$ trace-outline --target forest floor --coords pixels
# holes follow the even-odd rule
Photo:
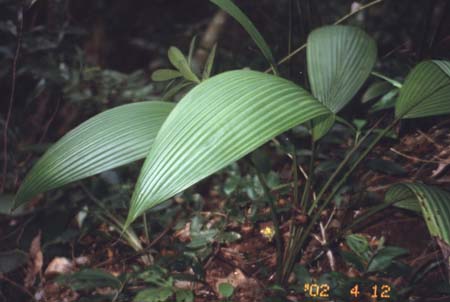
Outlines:
[[[98,232],[77,237],[62,246],[61,255],[49,259],[40,243],[42,234],[40,230],[35,234],[31,245],[27,264],[13,273],[2,276],[1,280],[11,285],[11,290],[39,301],[80,301],[80,297],[92,295],[114,293],[115,290],[107,286],[79,292],[53,281],[56,276],[77,271],[81,268],[91,268],[100,269],[114,276],[119,276],[131,271],[132,266],[144,266],[143,254],[136,254],[119,242],[118,233],[102,223],[98,228]],[[203,264],[205,278],[201,282],[185,281],[175,281],[174,287],[192,290],[196,296],[195,301],[218,301],[219,297],[218,285],[222,283],[231,284],[235,289],[232,301],[262,301],[273,281],[273,274],[261,274],[262,270],[275,272],[276,259],[274,242],[260,233],[266,224],[242,224],[232,220],[226,227],[226,231],[233,231],[242,235],[240,240],[226,244],[213,244],[213,251]],[[365,180],[369,190],[378,194],[383,194],[387,184],[418,178],[442,186],[450,185],[450,177],[448,170],[450,155],[449,145],[450,139],[448,123],[421,133],[421,131],[404,136],[400,143],[386,150],[382,146],[377,152],[395,161],[408,171],[408,175],[401,179],[374,172]],[[413,268],[419,268],[441,257],[434,240],[430,236],[422,218],[407,211],[389,207],[372,218],[356,231],[367,238],[372,243],[384,237],[388,244],[405,248],[410,252],[404,261]],[[161,232],[147,247],[154,257],[177,257],[176,243],[185,243],[190,241],[189,226],[175,228],[172,224]],[[331,249],[331,254],[323,256],[309,266],[309,272],[313,277],[332,270],[340,272],[349,277],[359,277],[360,273],[341,259],[336,249]],[[202,212],[209,224],[214,224],[215,215],[226,215],[221,207],[225,201],[212,191],[210,195],[204,197],[209,202]],[[415,295],[433,297],[433,293],[427,292],[427,285],[446,277],[445,269],[442,265],[428,272],[423,282],[424,286],[414,291]],[[26,222],[26,217],[1,218],[0,237],[7,238],[12,227]],[[302,255],[300,263],[307,263],[322,247],[318,240],[312,239]],[[383,280],[400,288],[407,281],[402,277]],[[287,294],[290,301],[303,301],[304,295]],[[350,214],[354,217],[365,210],[361,208]],[[139,284],[125,289],[132,292],[139,288]],[[449,301],[441,298],[430,299],[426,301]],[[339,248],[346,249],[345,244],[340,241]],[[287,235],[286,220],[282,229]],[[330,257],[334,258],[332,267]],[[14,233],[21,237],[25,234]]]

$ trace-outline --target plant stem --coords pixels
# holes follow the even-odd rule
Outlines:
[[[288,15],[289,13],[288,20],[288,54],[290,54],[292,49],[292,45],[293,25],[293,12],[292,14],[293,6],[293,0],[289,0],[288,6]],[[291,66],[289,63],[288,68],[288,76],[290,79],[291,75]]]
[[[308,215],[311,215],[312,212],[317,206],[318,201],[322,198],[325,193],[334,182],[337,177],[342,171],[347,164],[351,159],[354,154],[359,148],[362,144],[379,124],[383,119],[382,117],[381,119],[377,121],[373,127],[367,132],[365,136],[360,139],[346,155],[345,157],[340,163],[336,169],[333,173],[328,179],[324,186],[322,187],[317,196],[314,200],[312,205],[308,211]]]
[[[275,234],[277,266],[276,275],[276,282],[279,283],[281,278],[283,255],[283,244],[279,221],[278,220],[276,210],[275,201],[265,180],[263,176],[255,166],[256,173],[259,180],[262,186],[267,199],[268,199],[271,212],[271,217],[274,228]]]
[[[139,239],[135,232],[130,228],[124,229],[124,223],[118,218],[113,215],[101,202],[101,201],[96,198],[81,182],[80,186],[83,191],[97,206],[103,210],[105,215],[109,218],[110,222],[114,225],[118,232],[123,229],[122,235],[130,246],[136,251],[142,251],[143,248]]]
[[[272,187],[271,191],[274,192],[274,191],[278,191],[291,186],[295,184],[294,183],[292,180],[292,182],[288,182],[288,183],[281,184],[277,186]]]
[[[330,242],[326,245],[319,248],[319,252],[317,256],[307,262],[307,264],[309,264],[317,260],[324,254],[325,250],[329,248],[332,244],[340,241],[342,236],[346,234],[349,231],[355,228],[357,225],[366,220],[376,213],[384,209],[389,207],[394,204],[408,199],[399,199],[401,200],[396,200],[384,203],[373,207],[369,210],[359,217],[349,225],[347,226],[343,229],[338,232],[334,237],[334,241]]]
[[[293,194],[293,199],[292,203],[294,207],[298,207],[299,200],[298,195],[299,195],[298,184],[298,175],[297,158],[295,148],[292,153],[292,161],[293,177],[294,181]]]
[[[312,218],[301,238],[300,238],[298,246],[301,247],[305,241],[307,236],[310,232],[320,216],[321,213],[332,200],[341,187],[347,180],[349,176],[361,162],[369,153],[373,148],[398,121],[398,119],[396,119],[387,127],[377,135],[377,136],[365,150],[352,165],[343,176],[340,180],[334,187],[331,193],[327,197]]]
[[[370,73],[372,74],[372,75],[384,80],[392,85],[397,88],[401,88],[402,86],[403,85],[399,82],[380,73],[374,71]]]
[[[313,216],[309,222],[306,228],[302,228],[297,236],[294,240],[295,244],[290,252],[292,255],[289,260],[284,264],[283,278],[283,282],[285,282],[293,268],[296,256],[300,251],[320,216],[321,213],[332,200],[341,187],[347,180],[349,176],[374,147],[399,120],[397,117],[391,124],[378,134],[372,142],[351,166],[347,171],[340,179],[338,183],[334,186],[332,192],[327,197]],[[333,174],[322,188],[310,209],[307,215],[310,215],[315,207],[324,194],[332,184],[341,171],[349,161],[355,152],[376,126],[382,119],[360,140],[360,141],[347,155]]]
[[[314,162],[316,149],[316,145],[314,140],[315,139],[311,138],[311,154],[309,164],[308,177],[306,180],[305,187],[303,192],[301,201],[300,208],[303,212],[305,212],[309,199],[310,193],[310,189],[312,185],[313,181],[314,167]]]
[[[146,244],[149,244],[150,243],[150,239],[149,232],[150,234],[148,227],[147,216],[144,212],[143,216],[144,232],[145,237],[146,241]]]
[[[368,210],[366,212],[356,219],[350,224],[344,228],[340,231],[338,236],[344,234],[348,231],[352,229],[356,226],[365,221],[376,213],[385,209],[396,203],[400,202],[408,199],[401,199],[399,200],[394,200],[389,202],[385,202],[379,205],[374,206]]]
[[[289,248],[289,254],[285,258],[286,260],[284,264],[283,278],[283,282],[287,280],[289,275],[292,270],[296,257],[303,244],[299,245],[298,242],[303,234],[304,228],[303,226],[300,228],[295,229],[291,238]],[[317,207],[318,200],[320,200],[322,196],[330,185],[332,184],[334,180],[340,172],[345,166],[348,161],[360,145],[355,145],[352,150],[348,153],[344,159],[322,188],[317,197],[313,201],[313,203],[308,212],[308,216],[312,214],[313,209]],[[309,232],[309,230],[306,231]]]
[[[284,257],[283,270],[281,279],[283,283],[288,279],[290,271],[289,269],[293,264],[295,260],[296,255],[293,251],[295,247],[296,240],[300,237],[303,231],[303,226],[299,226],[292,223],[292,217],[288,246],[285,251]],[[315,156],[316,144],[313,138],[311,141],[311,154],[309,164],[308,176],[307,176],[300,204],[300,209],[302,213],[304,213],[310,196],[309,192],[313,181],[314,160]],[[298,203],[295,197],[296,190],[294,192],[294,207],[298,207]],[[295,159],[295,167],[297,171],[297,164]],[[296,184],[295,187],[298,191],[298,187]],[[295,182],[297,185],[298,181]]]
[[[294,209],[298,208],[299,204],[298,193],[298,174],[297,157],[295,147],[293,147],[292,154],[292,164],[293,182],[294,186],[293,187],[293,195],[292,206]],[[285,250],[284,249],[283,262],[283,264],[285,260],[289,255],[289,250],[291,249],[292,243],[292,239],[294,235],[296,230],[296,226],[294,225],[293,220],[295,218],[291,218],[289,222],[289,237],[288,244]]]
[[[333,25],[335,25],[339,24],[348,19],[354,15],[370,7],[379,3],[383,2],[385,0],[375,0],[359,7],[359,8],[351,12],[334,22]]]

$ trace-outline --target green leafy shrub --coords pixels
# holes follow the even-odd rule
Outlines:
[[[127,220],[124,224],[125,229],[147,211],[250,153],[279,135],[302,124],[307,126],[311,147],[309,174],[300,197],[298,185],[293,186],[293,208],[304,217],[303,222],[292,226],[289,239],[284,250],[274,199],[264,173],[255,173],[262,192],[270,205],[277,247],[277,282],[285,284],[313,230],[320,225],[320,214],[336,199],[350,176],[379,142],[402,120],[450,113],[450,61],[432,60],[421,62],[410,71],[403,85],[381,75],[383,87],[374,88],[363,100],[368,101],[387,92],[391,95],[382,104],[374,106],[373,111],[395,107],[395,117],[382,129],[378,123],[366,131],[365,122],[347,122],[337,115],[355,96],[371,74],[377,58],[375,41],[360,29],[352,26],[335,25],[318,28],[309,35],[307,43],[307,69],[311,92],[280,76],[272,53],[267,44],[251,22],[230,0],[212,0],[228,12],[246,29],[270,64],[274,75],[250,70],[232,70],[210,77],[215,49],[202,77],[193,71],[187,58],[176,48],[169,48],[169,59],[175,69],[159,70],[153,76],[154,81],[179,80],[175,90],[193,87],[176,105],[155,101],[126,105],[103,112],[77,127],[52,146],[27,175],[16,196],[16,207],[27,202],[32,196],[94,174],[140,159],[145,158],[131,201]],[[447,259],[449,247],[448,224],[450,213],[448,193],[438,189],[418,184],[407,184],[392,188],[387,197],[387,204],[394,204],[405,199],[418,201],[426,219],[431,234],[437,237]],[[316,181],[313,172],[318,158],[316,152],[322,141],[337,121],[354,132],[354,144],[324,183]],[[406,253],[403,249],[388,247],[375,251],[368,250],[365,242],[355,235],[346,236],[353,253],[346,258],[361,270],[369,273],[387,269],[394,259]],[[217,235],[214,230],[202,230],[200,225],[193,223],[194,239],[190,244],[194,247],[203,246]],[[299,183],[295,148],[285,151],[294,161],[294,184]],[[161,301],[173,293],[169,290],[161,295]],[[230,194],[237,185],[228,184]],[[376,212],[383,207],[376,207],[369,214]]]

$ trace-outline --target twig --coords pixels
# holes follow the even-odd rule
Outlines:
[[[212,254],[206,262],[204,266],[203,267],[204,271],[206,271],[212,263],[212,261],[216,258],[219,253],[221,248],[220,244],[218,244],[215,248],[213,253]]]
[[[39,140],[39,143],[43,143],[42,142],[45,138],[47,134],[49,128],[51,124],[54,120],[56,117],[57,113],[58,113],[61,101],[61,97],[60,99],[59,97],[56,106],[56,107],[50,118],[47,122],[44,127],[44,130]]]
[[[174,219],[174,221],[167,227],[151,242],[143,249],[140,251],[135,252],[135,253],[130,256],[121,259],[119,258],[107,260],[105,261],[95,265],[96,268],[117,263],[118,262],[123,262],[137,257],[147,253],[150,249],[158,243],[172,228],[175,224],[176,219]]]
[[[324,227],[324,230],[326,230],[330,224],[335,215],[337,211],[337,207],[335,206],[334,205],[332,212],[329,217]]]
[[[12,109],[15,97],[16,85],[16,79],[17,65],[19,57],[22,39],[23,29],[23,6],[19,6],[17,14],[17,36],[16,49],[15,54],[13,59],[11,79],[11,89],[10,93],[8,109],[5,121],[3,135],[3,158],[4,162],[3,169],[3,173],[2,177],[3,181],[1,187],[1,191],[3,194],[6,184],[7,168],[8,154],[7,156],[8,148],[8,127],[11,119]]]
[[[366,140],[373,131],[377,128],[380,123],[384,120],[385,116],[381,117],[367,132],[350,151],[346,154],[345,158],[341,161],[339,165],[328,179],[326,183],[322,187],[313,203],[308,212],[308,215],[311,215],[313,211],[317,206],[319,201],[330,187],[331,187],[335,180],[349,162],[354,154],[359,148]]]
[[[202,211],[199,211],[201,212],[197,212],[201,215],[208,216],[206,217],[215,216],[220,216],[225,218],[229,217],[227,215],[219,212]]]
[[[121,237],[124,236],[127,242],[135,251],[139,251],[144,250],[140,242],[138,237],[132,229],[125,229],[123,222],[119,218],[115,217],[113,213],[111,213],[107,207],[103,205],[99,199],[94,196],[82,182],[79,183],[81,189],[94,204],[103,210],[106,216],[109,220],[109,223],[115,227],[118,232],[122,229]],[[120,240],[119,237],[116,242]]]
[[[297,255],[300,251],[316,223],[319,218],[321,213],[334,197],[353,171],[359,164],[370,152],[374,147],[384,136],[400,119],[395,119],[392,123],[377,135],[376,137],[350,167],[340,179],[315,213],[311,218],[308,224],[299,237],[292,251],[293,255]],[[354,147],[347,155],[333,174],[322,188],[318,195],[316,200],[317,202],[322,199],[322,197],[331,186],[337,176],[345,166],[351,157],[361,144],[384,118],[381,118],[368,132],[362,139],[357,146]],[[289,272],[292,271],[294,262],[286,263],[285,272]],[[317,204],[313,204],[310,209],[307,215],[311,215]]]
[[[61,98],[58,98],[58,103],[57,101],[56,107],[50,118],[46,123],[44,127],[44,130],[41,135],[38,142],[39,144],[43,142],[45,138],[49,128],[51,124],[54,120],[55,119],[60,107]],[[32,155],[32,153],[29,153],[29,154],[23,162],[22,160],[22,163],[26,163],[27,162],[31,159]]]
[[[34,297],[30,291],[29,291],[23,286],[10,279],[4,275],[2,274],[0,274],[0,280],[3,280],[9,283],[20,290],[21,291],[30,297],[34,300]]]
[[[335,263],[334,255],[329,247],[326,236],[326,227],[323,226],[322,221],[319,225],[320,229],[321,237],[319,235],[313,234],[312,233],[312,237],[316,239],[321,245],[323,247],[327,250],[326,253],[329,263],[331,270],[334,271],[336,270]]]
[[[443,146],[439,144],[428,135],[422,131],[420,130],[417,131],[423,136],[437,148],[438,150],[442,150],[444,148]]]
[[[294,209],[299,208],[299,195],[298,174],[297,157],[295,149],[295,147],[293,147],[292,158],[292,163],[293,183],[295,184],[293,187],[293,196],[292,205]],[[287,246],[284,251],[283,259],[286,259],[288,257],[288,253],[292,244],[292,240],[293,236],[296,231],[296,227],[293,222],[295,221],[292,217],[289,221],[289,238]],[[302,168],[302,173],[304,173],[304,175],[307,179],[307,177],[306,173],[305,173]]]
[[[357,9],[339,19],[332,24],[336,25],[339,24],[348,19],[354,15],[370,7],[379,3],[383,2],[385,0],[375,0],[365,5],[361,6]]]
[[[450,161],[444,160],[437,161],[435,160],[429,160],[423,159],[413,156],[405,154],[393,148],[390,148],[391,151],[401,156],[412,160],[426,163],[441,164],[450,164]]]
[[[309,164],[309,176],[305,175],[306,181],[306,182],[302,196],[300,206],[301,210],[305,212],[307,207],[308,202],[309,204],[310,190],[314,191],[312,187],[313,185],[314,168],[314,164],[316,148],[315,140],[311,137],[311,152]]]
[[[150,243],[150,238],[148,224],[146,213],[145,213],[142,215],[143,219],[144,229],[145,243],[148,244]]]
[[[370,7],[379,3],[383,2],[385,0],[376,0],[362,6],[339,19],[333,23],[333,25],[337,25],[343,22],[351,17],[356,14]],[[293,51],[279,61],[278,61],[277,65],[280,65],[284,63],[300,52],[307,47],[307,44],[305,43],[298,48]],[[272,67],[271,67],[267,69],[266,68],[265,73],[269,73],[272,69]]]
[[[309,177],[304,168],[300,165],[298,165],[298,168],[301,172],[304,178],[307,180],[309,179]]]

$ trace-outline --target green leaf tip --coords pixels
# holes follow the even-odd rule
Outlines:
[[[278,73],[277,69],[277,65],[274,58],[271,50],[269,46],[261,34],[250,20],[239,7],[235,5],[233,1],[229,0],[209,0],[213,3],[225,11],[237,21],[247,32],[253,40],[260,50],[263,55],[271,66],[271,67],[276,75]]]
[[[74,181],[100,173],[107,170],[133,162],[146,156],[162,124],[173,108],[175,104],[159,101],[150,101],[127,104],[107,110],[87,120],[63,136],[59,141],[52,145],[36,163],[25,178],[14,199],[14,209],[23,204],[38,194],[57,188]]]
[[[186,58],[181,51],[177,48],[173,46],[169,48],[168,53],[168,57],[172,65],[177,68],[177,70],[181,73],[184,78],[188,80],[196,83],[200,83],[200,81],[193,71],[192,70]]]
[[[450,61],[424,61],[415,66],[406,78],[400,90],[399,96],[395,106],[395,117],[404,119],[425,117],[450,113]]]

